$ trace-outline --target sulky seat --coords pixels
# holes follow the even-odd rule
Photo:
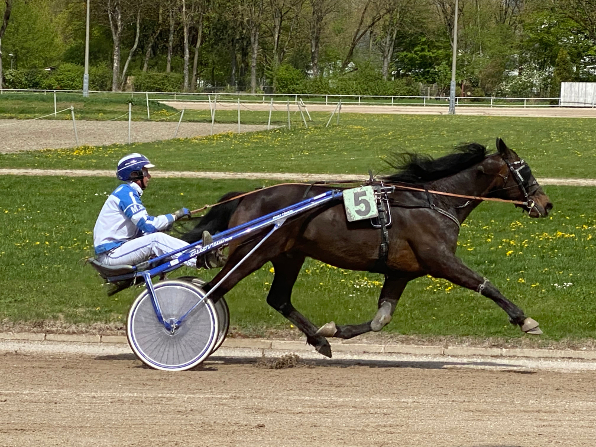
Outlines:
[[[108,280],[113,277],[123,276],[124,275],[133,274],[136,270],[134,266],[130,265],[108,265],[100,263],[97,259],[93,258],[88,258],[87,263],[91,264],[98,272],[102,278]]]

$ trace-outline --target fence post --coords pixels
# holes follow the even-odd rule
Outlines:
[[[306,106],[301,97],[300,102],[300,104],[304,109],[309,119],[309,121],[312,121],[312,119],[310,115]]]
[[[149,103],[149,99],[148,92],[146,92],[146,98],[147,114],[147,119],[150,120],[150,114]]]
[[[289,99],[287,102],[287,119],[288,125],[288,129],[289,131],[291,127],[290,120],[290,116]]]
[[[214,127],[214,122],[216,106],[216,98],[215,96],[213,108],[211,112],[212,119],[211,124],[211,135],[213,135]]]
[[[241,129],[240,111],[240,98],[238,98],[238,133],[240,133]]]
[[[308,127],[303,111],[302,113],[302,108],[299,102],[297,105],[306,128],[308,128]]]
[[[174,138],[176,138],[178,133],[179,128],[181,124],[185,110],[184,108],[181,113],[181,114],[175,133]]]
[[[341,109],[342,104],[341,101],[341,97],[339,101],[339,106],[338,111],[337,120],[336,124],[339,125]]]
[[[56,91],[54,91],[54,115],[56,118],[57,114],[57,104],[56,95]]]
[[[132,104],[133,103],[129,102],[128,119],[128,144],[131,144],[131,112]]]
[[[338,110],[339,106],[339,102],[336,107],[332,113],[325,127],[328,127],[335,113]]]
[[[270,126],[272,113],[273,103],[273,98],[271,98],[270,105],[268,121],[267,130],[270,130]]]
[[[73,124],[74,133],[75,135],[75,139],[77,146],[79,145],[79,141],[76,126],[74,110],[74,106],[71,105],[71,113]]]

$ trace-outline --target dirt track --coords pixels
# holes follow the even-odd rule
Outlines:
[[[48,148],[63,148],[87,145],[107,145],[117,143],[124,144],[128,143],[128,121],[76,121],[76,136],[72,121],[68,120],[0,120],[0,153],[8,153],[25,150],[36,150]],[[211,124],[182,122],[176,134],[178,123],[174,122],[142,122],[134,121],[131,125],[131,142],[148,142],[171,139],[176,135],[178,139],[200,136],[206,136],[211,134]],[[238,124],[214,124],[213,133],[238,132]],[[240,132],[248,132],[267,129],[267,125],[241,125]]]
[[[303,446],[307,445],[342,446],[465,446],[469,447],[558,446],[593,446],[596,433],[596,372],[565,373],[544,371],[474,370],[441,362],[354,362],[304,361],[295,368],[271,369],[256,365],[256,361],[221,357],[206,361],[200,368],[182,373],[163,372],[146,369],[130,354],[88,356],[67,354],[25,354],[5,353],[0,365],[0,446],[162,446]]]
[[[491,116],[538,117],[569,118],[596,118],[596,108],[582,107],[525,107],[497,106],[493,107],[485,106],[460,105],[456,106],[456,115]],[[341,113],[405,114],[424,115],[449,115],[447,102],[440,103],[430,100],[427,106],[405,105],[367,105],[355,103],[341,103]],[[271,110],[284,112],[289,108],[290,112],[301,111],[296,104],[279,102],[274,104],[264,103],[242,103],[242,110],[265,111]],[[161,101],[166,105],[181,110],[211,110],[212,104],[207,101]],[[310,103],[303,106],[305,110],[331,113],[337,110],[337,102],[327,104],[314,104]],[[220,102],[216,106],[216,110],[237,110],[238,106],[235,102]]]

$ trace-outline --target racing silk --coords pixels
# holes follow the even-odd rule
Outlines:
[[[145,234],[158,232],[167,228],[175,219],[172,214],[161,215],[156,217],[149,216],[141,200],[142,190],[136,183],[130,182],[119,186],[109,196],[101,210],[94,228],[94,245],[96,254],[107,252],[130,240]]]

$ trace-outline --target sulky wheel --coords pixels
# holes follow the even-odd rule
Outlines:
[[[214,304],[219,324],[219,331],[216,343],[213,348],[212,353],[216,351],[221,346],[225,339],[229,330],[230,318],[229,308],[224,297],[222,297]],[[187,281],[202,289],[206,282],[199,278],[191,276],[183,276],[176,279]]]
[[[149,292],[145,290],[137,297],[128,314],[127,335],[131,348],[142,362],[155,369],[175,371],[189,369],[201,363],[210,355],[216,344],[220,333],[217,312],[212,301],[208,299],[199,304],[175,329],[169,330],[159,321]],[[167,280],[153,286],[164,321],[173,323],[187,313],[195,304],[201,300],[205,293],[201,288],[187,281]]]

